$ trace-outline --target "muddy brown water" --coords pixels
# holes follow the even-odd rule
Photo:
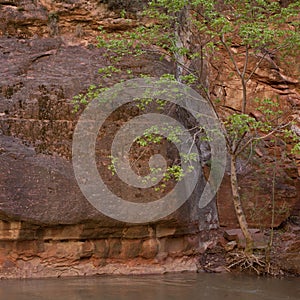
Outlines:
[[[214,274],[200,273],[198,274],[188,273],[182,274],[153,275],[141,276],[105,276],[86,278],[70,278],[22,280],[4,280],[0,281],[0,300],[58,300],[62,299],[67,300],[94,300],[99,299],[110,300],[114,299],[135,300],[157,300],[178,299],[182,300],[197,299],[221,300],[226,299],[235,300],[248,300],[252,299],[277,300],[281,299],[300,300],[300,278],[286,278],[282,279],[274,278],[265,278],[252,276],[225,274]]]

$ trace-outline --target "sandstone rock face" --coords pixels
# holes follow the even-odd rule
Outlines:
[[[175,229],[173,225],[153,225],[129,227],[119,227],[101,222],[97,224],[87,222],[75,225],[64,225],[46,226],[34,225],[27,222],[1,221],[0,226],[0,266],[1,278],[51,277],[106,274],[129,274],[152,273],[161,273],[173,271],[197,271],[197,262],[194,257],[198,252],[199,238],[197,226],[190,224],[187,228]]]
[[[72,135],[82,107],[78,113],[73,112],[72,98],[79,93],[85,92],[90,84],[102,83],[105,87],[127,77],[125,72],[118,74],[119,78],[103,78],[97,69],[108,65],[103,51],[95,46],[99,25],[110,31],[121,31],[142,21],[138,16],[133,4],[128,0],[126,9],[132,18],[130,22],[120,18],[119,10],[112,1],[54,1],[40,1],[23,0],[19,1],[2,1],[0,8],[0,61],[1,67],[0,90],[0,277],[30,277],[133,273],[162,273],[168,271],[197,270],[194,257],[198,252],[199,232],[216,228],[217,224],[216,206],[214,202],[200,212],[196,193],[176,212],[160,221],[149,224],[136,225],[123,223],[105,216],[93,207],[82,194],[76,182],[71,161]],[[174,65],[167,61],[161,61],[154,55],[141,60],[127,59],[121,62],[121,67],[130,65],[134,74],[147,73],[157,76],[172,70]],[[121,126],[117,118],[110,124],[110,128]],[[103,164],[100,150],[99,157],[100,169]],[[204,179],[199,184],[198,190],[203,189]]]
[[[218,224],[216,206],[214,202],[199,211],[197,194],[203,188],[204,178],[200,180],[196,193],[176,212],[160,221],[141,225],[125,224],[105,216],[95,209],[82,195],[75,180],[71,162],[72,135],[82,107],[78,113],[73,112],[72,98],[79,93],[85,92],[90,84],[102,83],[106,87],[128,77],[125,71],[117,77],[103,78],[97,69],[109,65],[102,49],[98,49],[95,45],[99,25],[109,31],[121,32],[142,22],[147,23],[139,15],[136,4],[143,1],[89,1],[76,1],[25,0],[7,1],[3,0],[0,5],[0,167],[0,277],[30,277],[92,275],[97,274],[162,273],[168,271],[196,270],[195,256],[199,255],[199,247],[209,243],[207,231],[216,228]],[[255,85],[261,96],[280,95],[284,105],[292,104],[299,107],[299,84],[292,74],[274,71],[271,64],[265,64],[255,75],[251,84]],[[276,226],[289,215],[299,198],[299,174],[286,162],[276,186],[279,193],[278,200],[281,217],[276,220]],[[244,194],[252,199],[249,203],[248,217],[262,205],[253,206],[260,199],[266,199],[268,204],[271,183],[267,175],[265,182],[260,182],[256,167],[241,174]],[[235,81],[229,78],[230,68],[228,63],[225,69],[216,68],[218,72],[210,71],[210,85],[216,96],[222,99],[224,105],[238,109]],[[173,70],[174,66],[168,61],[161,61],[153,54],[138,60],[127,58],[120,63],[120,68],[130,66],[134,74],[147,73],[157,76]],[[227,176],[218,195],[218,207],[221,226],[236,226],[233,209],[228,205],[231,201]],[[120,12],[124,7],[128,13],[130,21],[121,18]],[[119,127],[120,123],[113,119],[112,126]],[[269,153],[267,149],[263,154],[267,161]],[[262,190],[252,189],[260,184]],[[100,152],[99,163],[103,165]],[[270,226],[268,221],[261,225]],[[259,221],[254,218],[253,224]]]
[[[291,274],[298,274],[299,276],[300,270],[300,259],[299,255],[300,251],[300,219],[299,215],[292,218],[290,223],[283,227],[285,230],[277,234],[274,239],[276,245],[274,248],[276,254],[277,251],[278,256],[274,258],[274,262],[277,263],[282,270]]]
[[[275,145],[271,137],[252,149],[250,153],[241,156],[238,162],[238,175],[244,209],[250,226],[255,227],[277,227],[291,215],[298,215],[300,202],[300,155],[290,155],[290,146],[282,143]],[[296,133],[300,124],[300,97],[299,64],[297,55],[288,57],[286,62],[267,54],[260,67],[256,69],[247,85],[248,93],[247,112],[258,120],[261,116],[257,108],[258,104],[253,99],[271,99],[277,102],[282,111],[290,112],[290,117],[296,123],[292,129]],[[225,51],[221,52],[222,59],[210,60],[209,68],[210,88],[219,113],[223,115],[237,111],[241,111],[242,100],[242,91],[239,78],[237,77],[233,66]],[[237,219],[234,212],[230,183],[230,172],[229,168],[218,194],[218,209],[220,225],[234,228],[238,226]],[[247,74],[253,70],[259,58],[250,56]],[[238,45],[231,51],[237,54],[243,54],[243,48]],[[237,61],[237,65],[241,70],[243,66],[243,55]],[[273,207],[275,219],[272,225],[271,219]],[[272,201],[274,197],[274,206]]]
[[[248,169],[247,171],[240,174],[240,183],[241,187],[240,192],[242,196],[242,202],[249,226],[255,228],[262,228],[279,227],[290,215],[299,215],[299,204],[300,200],[299,195],[300,186],[296,167],[292,164],[287,163],[277,170],[276,177],[273,183],[272,168],[267,166],[269,162],[265,162],[264,172],[254,167]],[[220,225],[232,228],[238,227],[238,224],[234,209],[230,184],[230,176],[226,174],[223,179],[223,181],[218,193],[218,200],[217,202]],[[272,213],[274,210],[274,219],[272,223]],[[272,197],[274,191],[274,204]],[[292,173],[288,171],[293,170]]]

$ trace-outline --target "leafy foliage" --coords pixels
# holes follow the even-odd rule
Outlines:
[[[202,71],[191,67],[193,61],[203,60],[205,56],[218,57],[217,52],[226,53],[232,64],[233,73],[229,75],[239,78],[242,92],[241,109],[222,120],[228,150],[233,162],[250,146],[268,137],[273,136],[293,143],[292,153],[300,153],[300,138],[291,129],[293,122],[291,114],[280,110],[278,101],[274,99],[251,99],[257,101],[257,111],[261,113],[261,118],[257,118],[247,113],[248,93],[248,83],[262,63],[267,58],[272,59],[276,56],[280,58],[285,58],[287,54],[298,55],[300,47],[300,23],[299,19],[300,1],[295,1],[283,7],[279,1],[253,0],[238,1],[234,0],[154,0],[149,2],[144,11],[144,16],[147,20],[147,25],[140,25],[130,30],[121,33],[115,32],[110,33],[99,27],[100,33],[97,46],[106,48],[106,55],[111,64],[107,67],[99,70],[105,78],[121,72],[117,65],[124,58],[130,56],[138,58],[148,53],[158,53],[161,57],[175,62],[180,70],[179,74],[166,74],[161,80],[177,80],[202,90],[208,100],[212,103],[210,91],[202,86],[201,77]],[[155,126],[146,130],[143,135],[137,141],[140,146],[145,147],[152,143],[160,143],[162,139]],[[179,164],[169,168],[164,175],[164,180],[179,180],[185,175]],[[98,91],[94,85],[86,95],[79,95],[76,100],[82,103],[87,103]],[[143,110],[154,101],[148,97],[145,90],[145,97],[139,101],[138,107]],[[175,128],[168,128],[168,139],[174,142],[181,133]],[[209,139],[209,134],[205,132],[203,137],[203,127],[194,128],[198,135],[202,134],[201,140]],[[156,102],[164,109],[165,103],[157,96]],[[185,159],[194,160],[194,153],[189,153]],[[237,182],[233,182],[232,186],[238,196]],[[127,69],[127,75],[131,77],[132,71]],[[254,60],[256,64],[249,64],[250,59]],[[125,10],[121,17],[126,17]],[[153,173],[161,171],[152,169]],[[145,181],[153,179],[145,177]],[[238,45],[239,51],[234,50]],[[185,43],[181,40],[186,38]]]

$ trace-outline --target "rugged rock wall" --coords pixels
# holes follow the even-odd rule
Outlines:
[[[80,113],[74,114],[71,97],[86,90],[91,83],[113,84],[117,78],[103,79],[98,72],[99,68],[106,66],[107,62],[102,50],[94,47],[99,25],[110,31],[121,31],[146,21],[138,18],[137,1],[93,1],[3,0],[0,5],[0,59],[1,69],[0,88],[0,217],[0,268],[2,277],[31,277],[113,273],[147,272],[147,273],[196,269],[195,257],[213,240],[208,230],[216,227],[216,212],[214,203],[201,212],[197,207],[197,197],[192,198],[178,211],[160,222],[138,226],[118,222],[102,215],[90,205],[82,195],[76,183],[70,161],[73,130]],[[286,106],[289,102],[299,107],[299,84],[294,78],[296,73],[275,72],[272,64],[266,64],[256,73],[252,83],[261,96],[279,95]],[[256,167],[247,167],[242,174],[243,184],[242,188],[249,204],[248,218],[266,205],[265,200],[270,201],[270,172],[262,182]],[[277,226],[288,216],[299,199],[299,173],[285,161],[277,188],[282,212],[276,222]],[[210,88],[225,106],[240,109],[232,100],[237,91],[233,78],[227,78],[231,71],[228,63],[225,68],[211,64],[210,75]],[[147,72],[157,76],[173,69],[172,63],[149,56],[140,61],[126,60],[123,64],[130,65],[134,74]],[[218,197],[218,207],[221,225],[236,227],[236,220],[231,204],[231,196],[227,176]],[[270,226],[270,222],[260,215],[250,223],[254,226]],[[120,18],[120,12],[124,7],[130,13],[131,21]],[[269,151],[267,146],[262,152],[261,163],[269,159]],[[121,78],[126,78],[126,74],[121,73]]]
[[[82,195],[76,183],[71,164],[71,146],[74,127],[81,112],[73,113],[72,99],[74,95],[86,91],[89,84],[101,82],[105,85],[112,85],[118,78],[103,79],[97,69],[108,65],[102,51],[95,46],[98,25],[104,26],[108,30],[118,31],[137,25],[136,7],[128,2],[124,2],[133,19],[129,22],[119,17],[119,3],[95,1],[26,1],[1,1],[0,8],[1,33],[0,44],[1,81],[0,108],[0,189],[1,201],[0,214],[1,218],[0,237],[0,268],[2,277],[33,277],[111,273],[148,272],[146,273],[196,269],[194,256],[199,252],[200,245],[208,241],[207,230],[217,226],[216,207],[214,203],[202,211],[198,209],[196,196],[191,198],[181,209],[157,223],[138,226],[119,222],[100,214]],[[160,61],[155,57],[149,56],[140,61],[126,60],[123,64],[129,64],[135,74],[147,72],[155,76],[171,71],[173,67],[168,61]],[[116,120],[110,126],[120,126]],[[119,77],[126,78],[126,74],[121,73]]]
[[[291,215],[299,215],[300,201],[300,155],[290,155],[291,146],[281,142],[275,145],[271,137],[252,149],[250,153],[241,158],[239,162],[239,177],[241,188],[241,194],[249,225],[255,227],[271,227],[272,195],[274,193],[275,205],[275,213],[274,228],[278,226]],[[259,119],[261,115],[257,109],[258,103],[253,99],[271,99],[278,102],[280,110],[291,113],[290,118],[294,120],[293,131],[300,133],[300,93],[299,70],[299,57],[296,55],[280,60],[274,55],[267,55],[261,65],[256,70],[247,85],[248,91],[247,113]],[[220,60],[215,59],[210,61],[210,88],[214,99],[218,99],[217,108],[220,114],[226,114],[241,110],[242,92],[239,79],[235,74],[234,68],[225,51],[222,52],[224,59]],[[237,223],[231,199],[230,184],[230,177],[225,175],[222,186],[218,195],[218,208],[221,225],[235,227]],[[249,69],[248,74],[253,70],[257,62],[257,58],[250,57],[248,65]],[[237,44],[232,51],[243,54],[244,49]],[[237,63],[241,70],[243,65],[243,55]]]

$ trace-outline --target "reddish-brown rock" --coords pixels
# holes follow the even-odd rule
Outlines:
[[[202,211],[197,208],[197,197],[192,198],[175,213],[156,223],[135,226],[110,219],[93,208],[82,195],[76,183],[70,162],[73,129],[83,108],[77,113],[73,113],[72,97],[81,92],[85,92],[91,83],[101,83],[107,86],[128,77],[124,71],[117,78],[103,79],[97,70],[108,65],[103,49],[95,48],[99,25],[103,26],[106,30],[120,32],[146,20],[138,19],[136,1],[116,1],[131,15],[129,21],[120,18],[120,7],[113,7],[95,0],[85,1],[15,0],[1,2],[0,13],[0,174],[0,277],[6,278],[19,277],[74,276],[82,275],[111,274],[162,273],[168,271],[196,271],[199,247],[205,249],[215,242],[208,231],[218,226],[214,201]],[[279,96],[283,106],[290,105],[299,106],[299,83],[295,80],[294,71],[273,70],[271,62],[264,62],[248,85],[258,92],[258,96]],[[276,226],[288,217],[299,194],[299,174],[289,164],[285,164],[276,184],[276,207],[282,211],[276,218]],[[270,175],[266,176],[263,181],[254,167],[246,174],[240,172],[242,191],[246,197],[247,217],[270,203]],[[223,69],[218,66],[207,71],[211,88],[216,97],[221,99],[222,104],[239,110],[240,96],[236,79],[227,77],[232,68],[227,60]],[[120,63],[122,68],[130,66],[134,74],[147,73],[157,76],[173,70],[174,66],[167,60],[161,61],[157,55],[150,55],[139,61],[127,58]],[[231,203],[231,193],[226,176],[218,196],[218,206],[221,226],[237,226]],[[269,214],[248,220],[256,225],[270,226]],[[296,248],[291,246],[285,259],[293,264]],[[264,160],[270,154],[263,149],[255,153]],[[123,122],[112,118],[111,128],[120,126]],[[198,189],[205,182],[201,179]]]

